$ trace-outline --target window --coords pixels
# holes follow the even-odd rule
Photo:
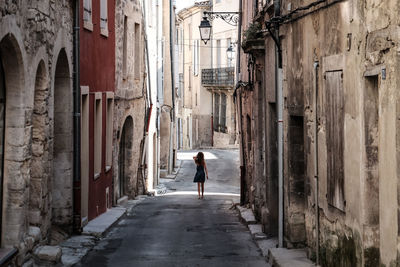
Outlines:
[[[194,46],[193,53],[193,75],[197,76],[199,73],[199,40],[193,40],[193,48]]]
[[[227,98],[225,94],[221,94],[221,98],[220,113],[220,131],[225,133],[226,131],[226,98]]]
[[[88,203],[89,181],[89,121],[89,86],[81,86],[81,147],[81,200],[82,198],[81,212],[82,218],[88,217]]]
[[[94,108],[94,178],[96,179],[100,177],[101,169],[102,144],[102,94],[100,93],[96,93],[95,95]]]
[[[112,165],[112,151],[113,145],[112,147],[113,139],[113,113],[114,97],[112,92],[107,92],[107,96],[106,117],[106,165],[106,171],[110,170]]]
[[[214,95],[214,122],[213,120],[214,129],[215,131],[219,131],[219,123],[220,105],[220,95],[216,93]]]
[[[145,1],[145,3],[148,3],[147,8],[146,6],[147,10],[148,26],[151,28],[153,24],[153,19],[154,19],[152,14],[152,10],[154,10],[153,7],[153,0],[147,0],[149,1]]]
[[[140,61],[141,57],[142,54],[140,50],[141,37],[140,32],[140,24],[136,23],[135,24],[135,41],[134,39],[135,46],[134,44],[135,49],[134,54],[135,60],[134,64],[135,64],[134,70],[135,74],[134,75],[135,79],[140,79],[140,75],[141,69],[140,71],[141,59]]]
[[[189,83],[188,90],[191,91],[192,85],[192,77],[191,66],[189,66]]]
[[[251,119],[249,115],[247,115],[246,118],[246,127],[247,143],[247,149],[250,156],[252,145],[252,138],[251,123]]]
[[[108,0],[101,0],[100,3],[100,24],[101,34],[105,36],[108,36],[108,10],[107,6],[108,4]]]
[[[184,84],[183,77],[183,73],[179,73],[179,78],[178,93],[178,97],[183,97],[183,90]]]
[[[233,65],[233,58],[229,58],[228,52],[226,55],[227,66],[230,67],[234,66]],[[231,38],[228,38],[227,41],[227,49],[231,47],[232,43]],[[233,45],[232,48],[233,50]]]
[[[180,51],[183,52],[183,50],[184,46],[183,48],[184,42],[184,31],[182,27],[180,37]]]
[[[124,25],[123,42],[123,65],[122,67],[123,79],[126,79],[127,77],[127,37],[127,30],[128,24],[127,26],[128,21],[126,20],[128,20],[127,16],[124,16]]]
[[[327,167],[327,192],[328,204],[343,211],[345,210],[344,181],[344,163],[343,159],[344,143],[344,101],[342,71],[325,72],[326,98],[325,108],[326,116],[326,125]]]
[[[220,68],[221,66],[221,40],[217,40],[216,43],[216,58],[217,56],[216,60],[217,68]]]
[[[215,93],[214,96],[214,123],[213,121],[214,127],[214,131],[222,132],[225,133],[226,131],[226,98],[227,98],[226,94],[220,93],[222,94]]]
[[[93,31],[92,16],[92,0],[84,0],[83,3],[83,14],[84,28],[88,30]]]
[[[189,43],[188,41],[189,45],[189,50],[191,50],[192,35],[192,32],[191,23],[188,24],[189,36]]]

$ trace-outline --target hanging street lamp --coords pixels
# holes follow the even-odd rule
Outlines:
[[[211,21],[216,18],[220,18],[226,22],[227,23],[233,26],[237,26],[238,25],[239,17],[240,12],[211,12],[205,11],[203,16],[203,20],[201,22],[199,26],[201,40],[206,44],[210,40],[211,36],[211,27],[212,27],[209,21],[210,19]]]
[[[204,15],[203,20],[202,20],[200,25],[199,26],[201,40],[206,44],[210,40],[211,32],[211,27],[212,27],[209,22],[206,15]]]

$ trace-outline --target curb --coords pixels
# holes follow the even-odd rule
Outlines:
[[[97,244],[108,232],[111,228],[119,222],[126,214],[131,215],[134,208],[148,197],[144,195],[142,196],[138,196],[137,199],[129,200],[122,205],[111,209],[90,222],[85,226],[81,235],[72,236],[60,244],[61,250],[62,250],[61,261],[62,266],[72,266],[80,262]]]
[[[277,248],[278,242],[277,238],[268,238],[266,234],[262,232],[262,225],[257,223],[252,210],[238,205],[235,206],[239,212],[240,219],[248,228],[251,234],[253,239],[261,251],[263,256],[270,265],[274,267],[312,267],[316,266],[312,261],[307,258],[306,250],[302,249],[295,249]]]

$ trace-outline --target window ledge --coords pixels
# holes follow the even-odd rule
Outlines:
[[[100,31],[101,35],[103,35],[104,37],[108,37],[109,36],[109,32],[107,28],[101,28],[101,33]]]
[[[93,31],[93,23],[90,21],[84,21],[84,25],[83,26],[86,30]]]
[[[107,165],[105,169],[105,173],[106,172],[110,171],[112,167]]]
[[[99,178],[100,177],[100,173],[96,173],[95,172],[94,177],[95,180]]]

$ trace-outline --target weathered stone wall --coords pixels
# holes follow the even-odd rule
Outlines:
[[[395,30],[391,25],[390,15],[386,10],[397,10],[396,5],[382,2],[344,1],[282,27],[283,40],[282,44],[284,63],[284,94],[286,101],[284,117],[285,125],[285,173],[285,213],[286,223],[285,234],[290,241],[305,240],[308,246],[314,247],[316,238],[315,219],[315,185],[313,164],[315,140],[314,130],[315,124],[314,89],[314,62],[318,61],[320,65],[317,78],[318,88],[318,147],[320,227],[320,259],[323,266],[334,266],[339,256],[341,266],[376,266],[380,264],[391,266],[397,258],[397,206],[394,202],[397,198],[396,154],[395,149],[396,131],[394,127],[396,115],[396,75],[391,74],[398,65],[395,54],[398,42],[394,34]],[[335,208],[329,202],[330,187],[329,182],[333,177],[329,175],[329,148],[338,140],[330,139],[329,103],[329,74],[338,71],[342,73],[341,80],[343,91],[343,125],[334,126],[343,128],[343,141],[344,208]],[[298,156],[294,158],[294,145],[291,139],[296,130],[291,123],[296,118],[303,118],[304,139],[303,143],[305,170],[299,169],[292,171],[292,166],[299,166]],[[299,181],[299,172],[304,172],[306,176],[302,178],[303,187],[312,191],[296,189]],[[298,232],[298,227],[306,227],[306,238],[291,234]],[[307,198],[294,196],[303,192]],[[386,80],[382,75],[382,69],[386,70]],[[380,115],[371,118],[373,111]],[[374,145],[368,145],[369,138]]]
[[[162,22],[163,36],[163,72],[163,103],[159,103],[164,107],[161,108],[160,123],[160,168],[167,169],[169,164],[170,156],[170,135],[175,133],[171,131],[171,123],[172,101],[172,96],[173,90],[172,90],[171,65],[170,40],[170,27],[174,27],[170,22],[170,6],[171,2],[167,0],[162,0],[162,10],[163,18]]]
[[[54,194],[53,186],[55,177],[53,177],[53,146],[54,132],[53,127],[55,114],[53,110],[54,90],[61,89],[55,88],[56,74],[56,64],[61,53],[65,58],[63,73],[57,73],[71,80],[72,68],[72,5],[70,1],[1,1],[0,6],[0,38],[1,62],[4,68],[6,97],[5,152],[3,179],[4,183],[2,204],[3,208],[1,247],[18,247],[19,253],[16,264],[21,265],[26,261],[30,260],[32,250],[36,242],[47,242],[50,238],[50,227],[52,223],[67,224],[71,222],[71,216],[54,221],[52,209],[54,205],[53,199],[57,198]],[[72,173],[64,183],[71,182],[71,187],[56,188],[62,194],[63,208],[68,211],[68,215],[72,215]],[[68,82],[63,88],[67,96],[71,92],[71,98],[65,98],[66,103],[72,99],[72,83]],[[68,165],[72,159],[68,158],[60,162]]]
[[[193,148],[200,148],[209,147],[213,144],[211,142],[212,136],[211,119],[211,115],[203,115],[193,114],[192,116],[192,120]]]
[[[129,160],[125,161],[130,164],[128,165],[125,174],[125,193],[131,198],[146,191],[144,183],[143,185],[144,178],[141,174],[141,160],[144,143],[144,131],[146,107],[146,97],[145,78],[146,72],[145,63],[144,28],[142,10],[139,0],[131,1],[127,1],[121,0],[116,2],[116,17],[115,21],[116,33],[116,72],[115,76],[116,84],[116,88],[114,101],[114,129],[113,140],[114,146],[113,150],[114,158],[114,203],[121,197],[119,187],[119,169],[121,165],[119,161],[121,135],[124,126],[128,118],[133,120],[133,130],[127,138],[130,140],[129,145]],[[125,15],[127,18],[127,71],[125,77],[123,71],[123,57],[124,23]],[[140,31],[139,37],[135,35],[135,28],[139,23]],[[135,59],[140,59],[139,69]],[[138,41],[138,46],[134,46]]]
[[[398,77],[395,73],[399,66],[398,55],[398,16],[399,4],[395,1],[365,1],[350,0],[338,2],[320,9],[323,4],[293,16],[299,18],[287,22],[280,27],[283,56],[284,123],[284,165],[285,241],[288,246],[305,245],[311,248],[308,255],[315,260],[316,238],[320,239],[320,258],[322,266],[396,266],[400,254],[398,249],[399,223],[399,189],[397,164],[399,160],[398,116]],[[253,92],[253,97],[248,92],[242,94],[242,101],[253,98],[253,109],[245,105],[241,117],[242,151],[244,155],[243,163],[246,167],[246,201],[252,204],[264,225],[262,204],[264,200],[270,217],[274,218],[274,202],[273,189],[276,182],[274,151],[275,99],[275,46],[267,34],[265,38],[264,88],[266,101],[259,102],[258,91]],[[255,126],[252,149],[262,149],[261,144],[265,143],[266,166],[257,165],[262,153],[254,153],[254,165],[251,159],[253,153],[246,142],[246,115]],[[243,29],[247,28],[253,16],[252,3],[246,1],[243,5],[244,14]],[[282,15],[306,4],[301,1],[282,1]],[[262,183],[256,179],[266,167],[266,200],[262,199]],[[245,74],[249,57],[242,54],[241,81],[249,81]],[[320,229],[318,234],[316,227],[315,205],[316,193],[318,199]],[[261,126],[257,119],[261,111],[266,117],[266,129],[259,131]],[[344,163],[335,175],[331,174],[333,163]],[[314,158],[318,160],[318,181],[315,177]],[[271,7],[259,21],[268,20],[268,14],[272,15]],[[317,106],[314,105],[314,90],[318,90]],[[266,225],[265,230],[271,229],[271,218]],[[336,180],[343,173],[343,182]],[[255,62],[263,64],[258,56]],[[331,151],[335,151],[332,162]],[[339,90],[332,95],[332,90]]]

